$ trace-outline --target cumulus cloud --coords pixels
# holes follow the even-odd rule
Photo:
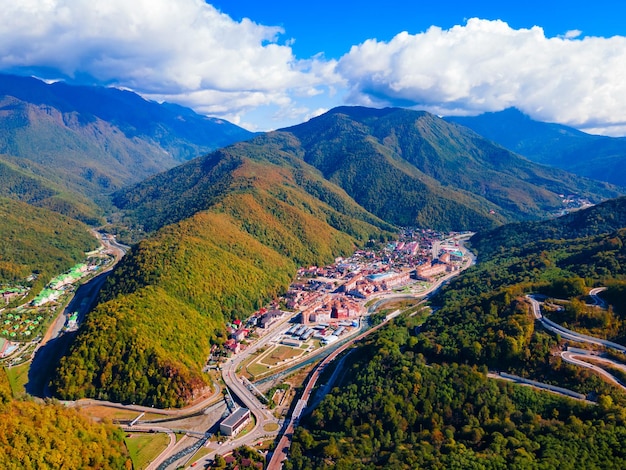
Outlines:
[[[387,43],[372,39],[354,47],[338,61],[320,57],[296,58],[291,48],[292,41],[281,28],[257,24],[247,19],[235,21],[202,0],[0,0],[0,70],[47,79],[62,79],[72,82],[117,86],[135,91],[148,98],[184,104],[204,114],[219,116],[249,128],[266,129],[297,123],[321,110],[344,103],[377,106],[395,105],[425,109],[440,115],[473,114],[515,106],[536,119],[564,123],[583,129],[616,135],[626,133],[626,37],[581,37],[581,31],[572,30],[559,37],[547,38],[541,28],[513,29],[502,21],[470,19],[465,24],[444,30],[435,26],[420,34],[400,33]]]
[[[516,107],[539,120],[564,123],[579,128],[617,134],[626,124],[626,38],[618,36],[609,38],[589,37],[578,39],[578,30],[561,37],[547,38],[542,28],[514,29],[504,22],[472,18],[464,25],[445,30],[435,26],[415,36],[402,32],[388,42],[369,40],[351,49],[337,64],[337,71],[349,84],[349,101],[355,104],[380,106],[393,105],[424,108],[441,115],[478,113]]]
[[[286,106],[291,102],[290,94],[314,94],[323,83],[332,79],[332,64],[315,58],[307,61],[298,60],[293,56],[289,39],[280,44],[282,28],[259,25],[247,19],[237,22],[202,0],[19,0],[0,0],[0,70],[49,78],[117,86],[131,89],[148,97],[179,102],[212,114],[228,114],[235,117],[249,109],[266,104]]]

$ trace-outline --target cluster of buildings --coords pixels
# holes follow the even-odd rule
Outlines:
[[[28,291],[27,289],[15,288],[11,288],[4,290],[0,293],[2,300],[5,304],[8,304],[14,300],[18,299],[25,296]]]
[[[349,258],[337,258],[333,264],[321,267],[315,266],[300,268],[296,282],[292,283],[286,294],[268,309],[261,309],[248,319],[245,328],[238,320],[229,330],[229,338],[225,345],[227,352],[239,353],[242,342],[255,327],[262,333],[287,314],[277,306],[281,304],[290,312],[299,312],[299,323],[307,326],[341,322],[359,318],[367,313],[363,301],[374,295],[403,287],[418,280],[432,282],[439,276],[459,269],[463,262],[463,254],[455,243],[442,241],[450,235],[428,230],[418,230],[406,229],[399,241],[389,244],[381,250],[358,250]],[[291,338],[287,338],[288,343],[299,344],[317,334],[322,341],[325,336],[311,329],[293,336],[294,330],[290,332]]]
[[[326,322],[334,320],[339,320],[361,316],[365,313],[365,309],[362,304],[340,294],[328,294],[319,299],[319,301],[309,306],[301,311],[301,323],[306,324],[313,323]]]
[[[344,321],[332,324],[328,323],[321,323],[316,325],[298,324],[293,325],[285,332],[281,341],[282,344],[293,347],[300,347],[303,342],[311,338],[319,340],[325,345],[330,344],[340,339],[341,336],[348,332],[351,328],[355,328],[359,326],[359,321],[355,319],[356,320]]]

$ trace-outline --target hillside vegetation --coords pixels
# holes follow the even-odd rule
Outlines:
[[[67,189],[61,181],[55,181],[46,169],[33,163],[25,163],[19,159],[6,156],[0,156],[0,196],[24,202],[36,207],[44,208],[83,222],[90,225],[98,225],[103,224],[102,209],[86,197]]]
[[[420,337],[420,351],[432,358],[483,364],[499,370],[508,370],[550,382],[563,383],[584,393],[603,388],[602,383],[592,375],[589,383],[580,378],[589,374],[561,363],[552,358],[551,352],[558,344],[556,337],[535,329],[535,322],[528,303],[520,296],[524,293],[541,292],[553,297],[573,300],[561,314],[552,318],[559,323],[569,322],[572,327],[596,328],[591,333],[621,342],[626,340],[626,326],[623,299],[616,301],[616,310],[579,312],[577,323],[567,319],[569,312],[594,284],[610,285],[613,295],[626,278],[626,219],[626,198],[620,198],[555,220],[506,226],[472,238],[471,242],[478,252],[480,263],[465,273],[433,300],[441,306],[441,314],[432,316],[424,326],[424,332]]]
[[[199,200],[189,197],[185,201],[211,206],[207,210],[161,228],[155,235],[139,243],[127,254],[106,284],[97,307],[89,316],[67,356],[61,361],[53,386],[60,397],[73,399],[85,396],[163,406],[180,406],[198,394],[206,384],[201,369],[208,355],[211,344],[223,342],[225,321],[246,316],[286,290],[298,265],[325,264],[339,255],[350,255],[357,245],[365,243],[372,237],[389,237],[388,225],[360,209],[341,191],[324,181],[308,168],[295,169],[276,164],[235,159],[231,162],[208,157],[185,166],[194,169],[200,166],[199,179],[215,190],[213,197],[204,200],[198,190]],[[218,174],[221,164],[236,166],[221,183],[221,192],[203,178],[207,175]],[[185,217],[174,210],[165,209],[164,213],[144,220],[155,227],[173,218]],[[171,187],[164,183],[163,193],[179,188],[174,181]],[[314,196],[324,193],[328,204]]]
[[[379,110],[356,107],[339,107],[306,123],[283,130],[296,136],[302,144],[293,151],[322,172],[326,178],[343,188],[363,207],[387,221],[400,225],[410,225],[452,230],[478,230],[493,227],[507,221],[542,218],[563,208],[560,194],[575,194],[588,197],[595,202],[621,194],[617,188],[575,176],[565,172],[535,164],[485,139],[468,129],[445,121],[429,113],[393,108]]]
[[[99,245],[95,237],[89,233],[88,228],[82,223],[46,209],[36,208],[24,203],[0,197],[0,263],[0,282],[23,283],[26,278],[34,273],[38,274],[38,279],[35,285],[41,287],[54,276],[68,269],[85,258],[85,253],[94,249]]]
[[[486,377],[486,369],[457,364],[427,365],[415,349],[416,339],[411,333],[415,325],[401,320],[384,328],[355,353],[344,379],[297,428],[285,468],[290,470],[317,469],[365,469],[392,468],[413,469],[484,468],[495,469],[524,468],[616,468],[626,465],[626,453],[619,444],[626,436],[626,409],[604,399],[596,406]]]
[[[339,108],[300,126],[264,134],[189,162],[115,194],[114,202],[126,215],[125,223],[138,233],[155,233],[135,247],[111,276],[95,311],[91,313],[67,356],[61,362],[53,386],[60,398],[95,397],[147,403],[159,406],[179,406],[196,396],[205,383],[200,371],[212,343],[223,341],[224,322],[250,313],[285,290],[298,265],[324,264],[373,238],[386,239],[394,227],[388,223],[462,229],[491,227],[505,220],[537,216],[561,205],[556,190],[595,188],[601,195],[613,193],[613,189],[561,174],[551,175],[544,169],[487,142],[475,134],[425,113],[393,109]]]
[[[446,122],[427,113],[399,109],[338,108],[301,125],[262,135],[219,151],[149,179],[133,187],[116,193],[113,200],[116,206],[130,214],[130,223],[151,231],[189,216],[213,203],[233,181],[233,174],[245,158],[262,166],[267,164],[296,169],[303,174],[311,173],[310,165],[319,170],[327,183],[316,182],[317,192],[312,188],[306,189],[324,202],[329,202],[328,182],[343,188],[354,201],[350,212],[364,214],[365,210],[392,224],[460,230],[492,228],[506,221],[539,218],[564,208],[559,194],[575,193],[593,199],[618,196],[620,192],[615,188],[537,165],[487,141],[468,129]]]
[[[66,407],[50,403],[42,404],[31,401],[12,400],[9,383],[5,370],[0,369],[0,467],[4,469],[82,468],[115,469],[131,468],[132,465],[123,442],[123,432],[117,427],[110,424],[97,424]]]

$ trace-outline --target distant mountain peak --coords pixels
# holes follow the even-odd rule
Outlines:
[[[70,85],[64,82],[46,83],[36,78],[0,74],[0,127],[3,137],[0,141],[0,153],[33,161],[48,167],[53,177],[64,181],[70,189],[93,197],[141,180],[155,173],[169,169],[185,161],[233,143],[251,138],[254,134],[225,120],[200,115],[188,108],[174,104],[149,101],[131,91],[113,88]]]
[[[483,114],[471,117],[449,117],[445,120],[468,127],[484,137],[526,157],[533,161],[563,169],[582,176],[626,187],[626,138],[613,138],[605,136],[592,135],[564,125],[537,121],[515,108],[509,108],[502,111]]]

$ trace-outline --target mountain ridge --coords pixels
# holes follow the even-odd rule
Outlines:
[[[605,181],[622,187],[626,187],[626,137],[612,137],[589,134],[564,125],[553,123],[546,123],[534,120],[513,107],[503,111],[468,117],[446,117],[445,119],[468,127],[484,137],[493,141],[536,162],[564,169],[576,174],[601,181]]]
[[[106,195],[112,191],[174,166],[182,162],[225,145],[249,138],[254,134],[224,120],[202,116],[181,106],[148,101],[129,91],[100,87],[74,86],[60,82],[47,84],[35,78],[0,75],[0,129],[5,130],[0,137],[0,152],[45,167],[53,178],[63,181],[68,190],[96,199],[99,204],[107,207]]]

